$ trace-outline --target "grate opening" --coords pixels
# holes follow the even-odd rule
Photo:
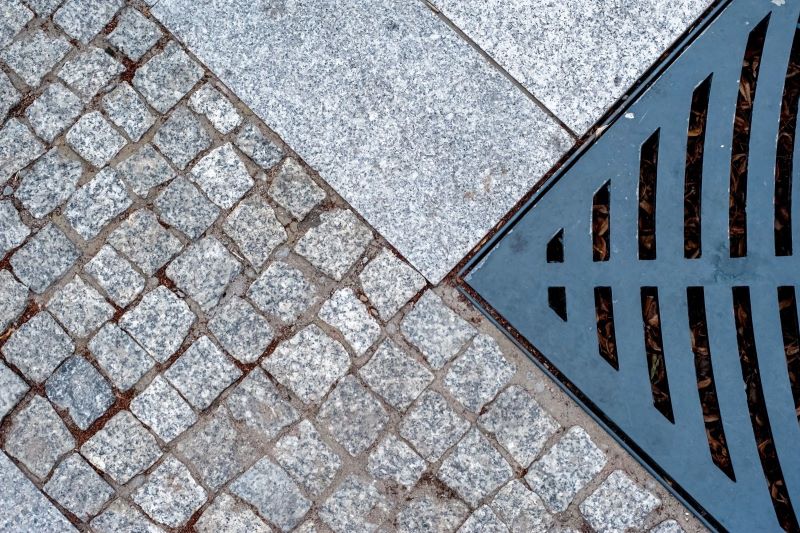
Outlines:
[[[654,407],[666,418],[674,424],[674,417],[671,400],[663,347],[658,291],[656,287],[642,287],[640,291],[642,316],[644,327],[645,348]]]
[[[563,263],[564,259],[564,249],[563,240],[564,230],[562,228],[551,238],[547,245],[546,259],[548,263]]]
[[[775,193],[774,203],[775,207],[775,255],[780,256],[792,256],[792,204],[791,200],[792,190],[793,156],[795,144],[795,136],[797,124],[798,100],[800,96],[800,28],[795,31],[784,83],[780,116],[776,158]]]
[[[713,75],[709,75],[693,92],[689,118],[689,124],[687,136],[687,147],[685,167],[684,198],[684,257],[690,259],[701,257],[702,248],[701,229],[701,214],[702,180],[705,142],[710,91]]]
[[[687,287],[687,304],[692,350],[694,354],[694,363],[697,380],[697,386],[710,453],[714,464],[732,480],[736,480],[731,460],[721,416],[714,375],[709,342],[704,291],[703,287]]]
[[[597,190],[593,197],[592,212],[593,261],[598,262],[608,261],[611,255],[610,242],[610,181],[607,181],[601,188]]]
[[[793,510],[776,450],[766,404],[760,373],[753,326],[749,286],[732,287],[734,312],[740,361],[751,422],[756,439],[758,451],[763,471],[768,483],[772,502],[781,525],[786,531],[796,531],[800,528]]]
[[[794,286],[780,286],[778,290],[780,317],[784,348],[787,363],[787,367],[796,415],[800,423],[800,325],[798,321],[798,313],[795,290]]]
[[[616,334],[614,320],[612,292],[611,287],[606,286],[594,287],[594,296],[596,316],[596,325],[598,340],[598,344],[600,356],[608,362],[614,369],[619,370],[619,364],[617,351]]]
[[[746,211],[749,151],[753,106],[756,93],[758,75],[769,19],[768,15],[750,32],[742,64],[734,124],[731,157],[729,215],[730,257],[745,257],[747,253],[747,218]]]
[[[659,138],[660,130],[656,130],[641,147],[640,156],[640,166],[638,192],[639,196],[638,221],[638,255],[640,260],[656,260],[656,194]]]
[[[567,320],[566,287],[548,287],[548,305],[565,323]]]

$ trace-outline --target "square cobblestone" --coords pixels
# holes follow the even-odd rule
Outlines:
[[[96,35],[110,22],[114,15],[124,4],[124,0],[67,0],[54,14],[53,19],[64,31],[74,38],[84,43],[88,42]]]
[[[40,16],[47,16],[53,13],[54,10],[61,4],[62,0],[27,0],[28,6],[33,9],[36,14]]]
[[[121,83],[102,99],[103,108],[113,123],[123,130],[133,142],[139,141],[144,133],[148,131],[155,121],[155,117],[151,114],[145,102],[128,83]]]
[[[215,499],[212,504],[207,507],[193,527],[199,533],[269,533],[273,530],[243,503],[227,493],[221,493]]]
[[[74,336],[82,338],[88,336],[113,316],[114,310],[96,290],[87,284],[79,277],[75,278],[57,291],[47,303],[47,308]]]
[[[284,531],[288,531],[297,526],[311,507],[311,502],[303,496],[299,488],[285,471],[266,457],[259,461],[239,478],[230,485],[230,491],[255,507],[261,515]]]
[[[278,145],[267,137],[253,121],[248,120],[241,129],[235,140],[236,144],[242,152],[252,159],[255,163],[265,169],[269,169],[277,163],[283,157],[283,151]]]
[[[79,429],[86,430],[90,425],[104,414],[115,401],[115,397],[109,384],[97,370],[81,356],[72,356],[56,369],[46,382],[45,390],[50,401],[63,410],[67,412],[72,420]]]
[[[478,425],[487,432],[494,433],[499,442],[522,467],[528,467],[544,446],[547,440],[561,427],[534,399],[531,395],[519,386],[514,385],[503,391],[481,416],[478,421]]]
[[[50,143],[67,127],[71,125],[80,114],[83,108],[81,100],[71,91],[60,83],[56,82],[48,85],[39,97],[25,110],[25,114],[36,134]]]
[[[19,402],[30,388],[21,377],[0,361],[0,422]]]
[[[247,441],[237,430],[228,414],[224,408],[217,408],[210,418],[206,418],[187,433],[177,446],[177,451],[192,464],[204,483],[214,491],[222,485],[235,477],[251,465],[261,456],[258,447]]]
[[[202,151],[210,147],[212,143],[211,138],[197,117],[182,104],[176,108],[168,119],[160,128],[153,138],[154,145],[180,169],[184,170],[193,159]]]
[[[23,4],[15,0],[7,0],[3,7],[2,18],[0,18],[0,48],[4,47],[10,43],[14,37],[33,17],[33,13]]]
[[[325,501],[319,511],[319,515],[326,524],[337,533],[346,533],[354,531],[375,531],[386,518],[390,510],[390,504],[386,497],[380,493],[373,480],[368,480],[352,475],[343,480],[332,495]]]
[[[160,225],[155,214],[147,209],[140,209],[127,217],[108,237],[108,243],[136,264],[146,275],[152,275],[182,249],[181,241]]]
[[[11,82],[6,74],[0,71],[0,120],[3,120],[10,109],[20,101],[21,95]]]
[[[241,272],[241,265],[215,237],[206,237],[192,244],[167,267],[166,274],[177,286],[198,303],[203,310],[207,311],[216,306],[229,284]]]
[[[408,301],[426,285],[425,278],[405,262],[397,257],[385,247],[363,270],[359,276],[363,290],[371,302],[378,311],[381,318],[386,321],[393,317]]]
[[[255,282],[250,287],[247,295],[259,309],[265,313],[276,317],[287,323],[293,322],[309,307],[314,303],[317,298],[315,287],[300,270],[282,262],[276,261],[268,266]]]
[[[74,245],[61,230],[51,223],[43,228],[11,256],[10,263],[16,276],[32,290],[39,294],[45,291],[51,284],[62,276],[74,263],[80,255]]]
[[[138,196],[146,197],[151,188],[171,180],[174,176],[174,172],[165,159],[148,143],[130,157],[119,164],[117,168],[123,178],[131,187]]]
[[[137,61],[161,39],[162,33],[156,24],[147,18],[136,9],[128,7],[119,15],[116,27],[107,38],[110,43],[119,49],[133,61]]]
[[[208,324],[209,329],[227,352],[241,362],[247,364],[255,362],[264,352],[275,334],[269,324],[247,301],[234,296],[217,309],[213,317]]]
[[[44,146],[25,125],[16,119],[9,119],[0,131],[0,186],[4,185],[10,177],[44,152]]]
[[[471,344],[462,355],[457,358],[451,366],[444,379],[444,385],[459,402],[473,412],[479,412],[484,405],[493,399],[499,391],[514,375],[516,367],[505,358],[497,343],[490,335],[480,334],[474,338]]]
[[[444,304],[439,296],[429,290],[423,295],[403,320],[401,326],[402,331],[406,338],[421,351],[430,365],[437,370],[443,367],[476,333],[473,327]]]
[[[292,158],[287,158],[282,164],[269,189],[269,194],[279,205],[285,209],[296,219],[303,220],[308,214],[312,210],[324,200],[326,196],[325,192],[319,187],[300,164]]]
[[[452,498],[440,498],[435,496],[426,495],[413,498],[410,502],[398,515],[396,521],[397,528],[400,533],[416,533],[422,531],[427,531],[445,533],[453,532],[467,517],[469,510],[467,506],[459,500]]]
[[[362,354],[377,341],[381,333],[380,325],[371,316],[367,308],[349,287],[336,291],[320,310],[319,317],[328,324],[340,331],[345,339],[358,355]]]
[[[79,454],[73,453],[60,463],[44,487],[44,491],[52,498],[79,518],[85,521],[97,514],[105,503],[113,496],[114,491],[92,468]]]
[[[397,409],[404,410],[411,404],[434,379],[433,374],[422,364],[407,354],[392,339],[386,339],[381,344],[369,362],[360,368],[359,373],[369,387],[380,395],[389,403]]]
[[[75,231],[88,241],[96,236],[104,227],[132,205],[132,201],[123,182],[114,169],[106,168],[101,171],[90,181],[77,190],[73,195],[64,210],[64,215]]]
[[[316,267],[335,280],[340,281],[344,275],[364,252],[367,246],[372,241],[372,233],[370,229],[359,221],[351,211],[344,209],[338,209],[320,214],[321,223],[308,231],[298,242],[295,246],[295,251]]]
[[[242,201],[231,213],[226,219],[223,228],[226,233],[238,246],[241,252],[257,271],[261,268],[275,249],[287,240],[286,231],[276,217],[273,209],[259,195],[253,195]]]
[[[168,456],[147,478],[145,484],[135,491],[132,495],[133,500],[154,520],[170,527],[176,528],[182,526],[205,502],[207,498],[207,493],[193,477],[185,465],[172,456]]]
[[[620,470],[616,470],[588,497],[580,505],[581,514],[594,529],[599,532],[606,532],[627,531],[633,529],[643,529],[647,516],[661,504],[661,500],[635,483],[626,473]]]
[[[274,454],[277,460],[286,471],[313,496],[319,496],[331,483],[342,466],[341,460],[334,450],[323,441],[321,436],[309,420],[303,420],[293,432],[281,438],[275,446]]]
[[[11,424],[7,431],[5,442],[5,449],[7,453],[18,460],[34,475],[41,479],[48,475],[60,456],[72,449],[75,443],[74,439],[52,406],[44,398],[34,395],[30,402],[14,415],[11,419]]]
[[[509,529],[505,525],[489,507],[484,505],[471,514],[470,516],[459,529],[459,533],[508,533]]]
[[[520,481],[515,479],[511,481],[497,493],[491,504],[491,508],[496,514],[508,527],[512,533],[548,533],[554,524],[554,519],[548,512],[543,502],[535,493],[531,491]]]
[[[676,520],[670,519],[662,522],[655,527],[650,530],[650,533],[685,533],[685,531]]]
[[[118,306],[124,307],[131,303],[144,288],[145,282],[143,276],[136,271],[129,262],[117,253],[111,246],[105,245],[98,252],[84,267],[85,272],[89,274]]]
[[[80,95],[84,102],[88,103],[101,89],[108,86],[110,81],[125,70],[124,66],[113,58],[110,54],[100,48],[90,47],[72,58],[67,60],[58,72],[58,76]]]
[[[11,323],[19,317],[28,305],[28,299],[29,291],[25,286],[15,280],[12,274],[7,270],[0,270],[0,334],[4,333]]]
[[[173,384],[190,403],[199,409],[205,409],[232,383],[242,375],[241,371],[228,360],[224,353],[204,335],[195,341],[163,375]]]
[[[75,190],[83,171],[83,165],[78,161],[65,157],[57,148],[53,148],[30,168],[20,172],[21,181],[15,192],[15,196],[34,218],[41,218],[47,215],[68,199]]]
[[[99,112],[92,111],[81,118],[67,133],[67,142],[79,155],[94,166],[99,168],[105,165],[125,146],[126,142],[122,135],[117,132]]]
[[[40,84],[42,78],[59,62],[65,57],[72,47],[68,41],[61,37],[50,35],[38,29],[25,35],[0,51],[0,57],[6,64],[30,86],[34,88]]]
[[[378,479],[392,481],[407,488],[413,487],[419,480],[427,466],[427,462],[405,443],[393,435],[388,435],[383,440],[369,456],[368,469],[371,475]]]
[[[163,222],[180,230],[192,239],[196,239],[206,231],[216,219],[220,213],[220,209],[206,198],[198,189],[182,176],[173,180],[161,193],[155,200],[155,208]]]
[[[0,234],[0,255],[4,255],[9,251],[18,246],[25,240],[30,233],[30,229],[22,222],[18,212],[11,201],[1,201],[0,204]]]
[[[359,455],[375,442],[379,434],[388,421],[388,414],[377,399],[351,375],[343,378],[334,389],[320,409],[317,418],[320,423],[325,425],[330,434],[353,456]]]
[[[334,383],[346,373],[350,365],[350,358],[343,346],[323,332],[318,326],[311,324],[290,339],[281,343],[271,356],[262,363],[265,369],[282,384],[292,390],[304,403],[317,402],[323,398]]]
[[[29,379],[38,383],[43,382],[61,362],[72,354],[74,350],[74,344],[67,334],[50,314],[46,312],[40,312],[16,330],[2,347],[2,352],[8,362],[14,365]]]
[[[502,456],[489,441],[477,428],[473,428],[444,460],[437,474],[438,478],[472,506],[477,507],[482,499],[486,497],[501,486],[512,477],[513,473],[511,468]]]
[[[145,515],[123,500],[118,499],[113,502],[97,517],[91,521],[92,530],[98,533],[118,533],[122,532],[141,533],[163,533],[163,530],[150,521]]]
[[[286,398],[281,395],[262,369],[254,368],[226,398],[225,404],[233,419],[245,430],[260,440],[264,439],[271,440],[285,427],[293,423],[299,419],[299,415]]]
[[[103,427],[81,446],[81,454],[85,457],[97,468],[107,474],[118,484],[125,484],[136,475],[153,465],[162,454],[155,439],[135,417],[128,411],[120,411],[109,420]]]
[[[168,359],[180,347],[196,317],[187,304],[164,286],[159,286],[144,296],[137,306],[125,313],[119,323],[153,358],[162,363]]]
[[[197,417],[189,405],[172,386],[160,376],[156,376],[152,382],[137,396],[130,403],[131,412],[165,442],[169,442],[193,425],[197,421]]]
[[[400,427],[400,435],[411,443],[422,456],[432,462],[437,461],[445,451],[458,442],[470,427],[470,423],[459,415],[451,408],[446,399],[436,392],[428,391],[421,395],[416,404],[404,417]]]
[[[115,387],[122,391],[127,391],[134,385],[154,366],[155,362],[142,347],[137,344],[132,338],[114,323],[106,323],[88,344],[89,351],[103,370],[110,378]]]
[[[548,508],[553,512],[564,512],[579,491],[585,487],[602,469],[606,462],[605,454],[597,447],[583,428],[574,425],[541,459],[532,464],[524,478],[534,491],[541,496]]]
[[[215,203],[226,210],[232,207],[252,188],[254,182],[232,144],[228,143],[213,150],[200,160],[191,170],[192,178],[209,197]]]
[[[203,69],[183,51],[179,45],[173,41],[167,44],[163,50],[138,69],[134,77],[133,84],[145,97],[152,106],[161,113],[165,113],[175,105],[184,95],[190,91],[203,75]]]
[[[194,93],[190,99],[190,106],[196,112],[203,115],[212,123],[216,130],[223,134],[227,134],[234,130],[242,121],[241,116],[230,101],[217,89],[209,83],[205,83],[199,90]]]

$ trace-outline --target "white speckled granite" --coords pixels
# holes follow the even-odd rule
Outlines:
[[[437,7],[484,50],[579,135],[589,129],[605,112],[658,58],[710,4],[712,0],[601,0],[432,0]]]
[[[305,2],[289,0],[222,0],[198,3],[191,0],[161,0],[152,11],[174,33],[329,183],[430,280],[437,283],[570,146],[570,138],[547,115],[420,2],[391,2],[344,0]]]

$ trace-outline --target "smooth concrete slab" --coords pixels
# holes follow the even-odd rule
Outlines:
[[[160,0],[152,12],[333,187],[431,281],[436,283],[458,262],[571,145],[571,139],[556,123],[420,1],[332,0],[317,2],[298,0],[217,0],[208,3],[191,0]]]
[[[588,130],[605,112],[711,4],[711,0],[433,0],[434,4],[451,20],[568,126],[579,134]]]

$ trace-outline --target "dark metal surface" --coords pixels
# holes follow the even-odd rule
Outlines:
[[[776,140],[786,127],[784,91],[800,10],[800,1],[735,0],[725,7],[591,147],[535,196],[463,270],[464,291],[521,344],[535,351],[605,426],[617,430],[617,437],[653,471],[664,475],[710,524],[733,531],[769,531],[796,528],[800,505],[800,430],[780,313],[779,287],[796,287],[800,281],[800,207],[790,220],[790,231],[776,231],[776,163],[783,156]],[[685,243],[687,174],[702,176],[695,200],[700,207],[701,246],[693,258]],[[709,85],[700,167],[687,172],[687,146],[691,147],[690,117],[705,83]],[[608,182],[610,241],[607,260],[593,252],[593,201]],[[612,293],[615,361],[602,355],[598,335],[597,293]],[[688,296],[702,292],[712,374],[700,373],[691,322],[697,319],[697,301]],[[654,211],[650,218],[640,212],[642,180],[653,180]],[[783,161],[782,172],[791,171],[791,207],[800,205],[799,163],[787,166]],[[657,295],[657,337],[648,337],[648,319],[644,301]],[[746,205],[746,250],[732,228],[737,224],[736,205]],[[746,189],[732,195],[732,167],[745,164]],[[651,143],[656,143],[657,161],[649,171],[642,161]],[[706,389],[710,374],[716,395],[698,394]],[[786,250],[786,235],[793,236],[795,253]],[[755,74],[756,87],[750,87],[744,68]],[[722,433],[726,459],[720,459],[718,438]],[[738,157],[736,144],[744,144],[745,160]],[[563,248],[563,258],[552,257],[553,250]],[[709,411],[709,397],[718,411]],[[755,49],[757,61],[748,67]]]

